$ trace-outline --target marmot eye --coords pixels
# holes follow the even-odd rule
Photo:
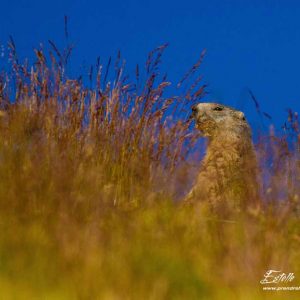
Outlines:
[[[224,109],[222,107],[218,106],[213,109],[215,111],[222,111]]]

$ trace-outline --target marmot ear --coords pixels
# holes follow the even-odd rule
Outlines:
[[[239,119],[244,120],[245,120],[245,116],[243,112],[237,112],[237,115]]]

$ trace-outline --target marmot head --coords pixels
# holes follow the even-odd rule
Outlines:
[[[195,119],[196,123],[196,127],[201,131],[203,135],[208,137],[212,137],[218,134],[225,132],[229,134],[243,134],[246,129],[247,133],[250,129],[243,112],[236,110],[230,107],[215,103],[200,103],[192,106],[192,112],[191,117]]]

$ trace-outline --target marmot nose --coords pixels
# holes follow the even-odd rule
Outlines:
[[[192,111],[193,113],[197,112],[197,105],[193,105],[192,107]]]
[[[188,120],[189,121],[190,121],[196,117],[197,109],[197,105],[193,105],[191,108],[192,112],[189,117]]]

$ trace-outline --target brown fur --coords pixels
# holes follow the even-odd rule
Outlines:
[[[208,137],[208,145],[206,153],[201,165],[201,169],[195,184],[186,199],[187,201],[202,200],[207,200],[214,205],[225,201],[231,205],[239,207],[249,201],[254,202],[257,197],[257,167],[254,149],[252,142],[250,126],[248,124],[243,113],[232,108],[222,105],[214,103],[201,103],[193,107],[192,117],[196,119],[196,127],[202,132],[203,136]]]

